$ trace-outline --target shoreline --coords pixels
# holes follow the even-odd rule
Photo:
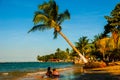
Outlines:
[[[0,72],[0,80],[9,80],[7,79],[12,80],[30,80],[28,79],[32,80],[36,80],[38,78],[43,78],[40,76],[44,76],[46,72],[46,69],[37,69],[39,70],[31,71],[19,71],[5,72]],[[72,67],[66,67],[64,68],[57,68],[57,70],[61,73],[63,71],[67,70],[67,71],[72,69]]]
[[[57,69],[59,72],[61,76],[59,79],[56,80],[120,80],[120,64],[117,65],[104,67],[105,68],[98,68],[86,69],[82,70],[84,69],[78,65],[74,65],[70,67],[63,68],[59,68]],[[41,77],[42,76],[46,73],[46,70],[37,70],[39,71],[29,72],[18,73],[18,75],[16,74],[17,72],[13,74],[17,75],[16,77],[12,76],[8,75],[10,76],[6,76],[9,74],[5,73],[0,78],[0,80],[8,80],[9,77],[9,80],[55,80],[53,79],[49,79]],[[19,75],[20,74],[22,75]]]

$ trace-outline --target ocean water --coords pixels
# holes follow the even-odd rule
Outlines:
[[[3,62],[5,63],[0,63],[0,72],[5,72],[18,71],[34,71],[40,69],[46,69],[47,67],[58,68],[62,68],[69,67],[73,65],[73,63],[69,62]]]

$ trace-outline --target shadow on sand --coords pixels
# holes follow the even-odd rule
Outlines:
[[[85,73],[85,74],[80,76],[73,79],[71,80],[120,80],[120,75],[115,75],[108,73]]]

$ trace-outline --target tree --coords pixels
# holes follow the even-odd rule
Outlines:
[[[76,48],[80,51],[81,51],[81,52],[85,57],[85,52],[86,54],[89,48],[89,44],[88,46],[89,42],[89,38],[88,40],[86,36],[84,37],[79,38],[78,42],[74,43],[76,44]]]
[[[107,23],[104,28],[105,29],[104,34],[107,34],[111,32],[112,33],[112,37],[114,40],[115,46],[117,49],[118,45],[117,46],[118,42],[118,38],[120,37],[120,3],[119,3],[115,6],[114,11],[113,9],[110,16],[105,16],[106,20],[107,18]]]
[[[60,55],[61,49],[59,48],[57,48],[55,53],[55,57],[54,58],[56,59],[60,59]]]
[[[61,49],[60,51],[60,48],[57,48],[56,51],[58,53],[60,53]]]
[[[115,49],[114,51],[113,49],[113,53],[111,53],[110,57],[110,61],[120,61],[120,48],[119,50]]]
[[[68,56],[67,55],[67,59],[70,59],[70,52],[69,48],[65,48],[67,49],[65,51]]]
[[[101,33],[99,34],[94,36],[94,38],[92,42],[92,43],[96,43],[96,40],[97,42],[100,38],[101,39],[105,37],[103,33]]]
[[[96,35],[95,34],[93,41],[92,39],[92,44],[91,48],[92,46],[92,50],[91,54],[94,56],[96,56],[96,58],[101,58],[99,59],[103,58],[103,55],[102,54],[104,53],[100,54],[102,50],[103,51],[102,49],[104,48],[100,46],[102,46],[102,44],[101,44],[103,40],[101,39],[108,37],[107,34],[101,33]],[[105,43],[104,42],[104,44],[105,44]],[[103,46],[104,46],[104,45],[103,44]]]
[[[96,42],[96,44],[97,50],[102,53],[103,60],[105,60],[105,55],[106,55],[108,51],[110,51],[111,44],[110,43],[110,38],[106,38],[108,37],[100,39]]]
[[[59,33],[68,43],[79,55],[83,60],[86,64],[87,60],[86,59],[75,47],[68,39],[61,31],[62,29],[61,24],[64,20],[69,19],[70,19],[70,15],[68,10],[67,9],[64,13],[60,13],[59,15],[58,10],[58,6],[54,0],[50,0],[49,2],[45,2],[41,5],[38,6],[39,10],[35,12],[34,18],[33,21],[35,25],[34,25],[32,29],[29,30],[29,32],[38,30],[41,31],[47,30],[50,29],[54,29],[54,39],[58,37],[57,36]]]
[[[66,52],[69,54],[70,51],[69,48],[66,48]]]

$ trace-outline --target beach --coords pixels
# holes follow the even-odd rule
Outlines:
[[[60,73],[62,77],[59,77],[61,78],[55,80],[59,80],[120,80],[120,64],[116,64],[118,65],[103,67],[105,68],[98,68],[88,69],[84,69],[84,70],[79,66],[78,65],[67,68],[62,69],[58,69],[58,70]],[[47,79],[39,78],[39,77],[35,79],[35,77],[36,76],[41,73],[39,73],[38,71],[38,73],[34,73],[34,77],[32,72],[31,77],[32,78],[34,78],[33,80],[54,80],[56,79],[49,79],[45,78]],[[29,80],[27,78],[25,80]],[[21,80],[23,79],[24,80],[23,78]]]
[[[120,80],[120,65],[115,65],[113,66],[108,66],[103,68],[99,68],[87,69],[84,71],[84,74],[74,79],[75,80]]]
[[[56,70],[58,70],[60,74],[60,78],[55,79],[51,78],[46,78],[45,75],[46,71],[37,71],[33,72],[19,73],[18,75],[16,74],[15,76],[11,76],[6,73],[5,72],[3,76],[2,74],[2,78],[0,78],[0,80],[120,80],[120,64],[119,64],[120,62],[118,62],[118,64],[117,65],[109,66],[102,68],[96,68],[88,69],[84,69],[80,66],[79,65],[75,65],[70,67],[63,68],[59,68]]]

